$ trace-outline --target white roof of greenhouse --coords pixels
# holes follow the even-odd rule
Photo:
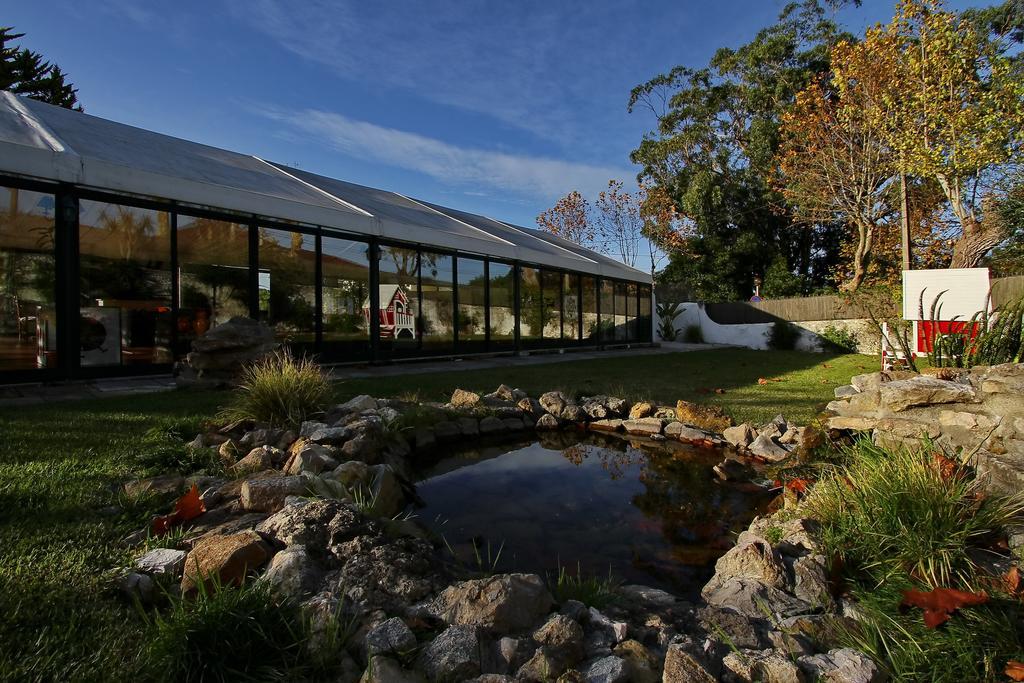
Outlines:
[[[180,205],[234,212],[420,244],[639,281],[651,282],[648,274],[549,234],[400,195],[310,173],[242,154],[176,138],[20,97],[0,90],[0,173],[71,183],[78,186],[160,200],[176,200]]]

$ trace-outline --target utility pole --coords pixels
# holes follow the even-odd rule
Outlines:
[[[902,269],[905,271],[911,269],[910,249],[910,235],[907,192],[906,178],[906,174],[901,171],[900,176],[901,210],[901,237],[902,259]]]

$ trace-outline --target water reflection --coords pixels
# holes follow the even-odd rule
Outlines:
[[[610,570],[619,579],[667,588],[679,594],[694,595],[712,573],[714,561],[731,545],[733,537],[768,504],[768,494],[746,491],[717,481],[711,469],[722,455],[676,444],[631,443],[617,438],[557,433],[517,444],[456,452],[435,462],[425,474],[417,490],[425,505],[417,514],[442,535],[455,552],[469,559],[489,542],[494,552],[504,542],[498,569],[554,573],[559,565],[604,575]]]

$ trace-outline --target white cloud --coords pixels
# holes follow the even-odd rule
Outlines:
[[[301,132],[350,156],[422,173],[443,183],[478,191],[482,187],[548,200],[561,196],[574,189],[591,194],[605,187],[610,178],[629,178],[632,172],[627,169],[576,163],[555,159],[462,147],[415,133],[380,126],[334,113],[310,109],[291,111],[264,108],[256,110],[259,114],[287,125],[292,133]]]

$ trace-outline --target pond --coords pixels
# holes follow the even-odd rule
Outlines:
[[[474,567],[478,563],[496,571],[523,571],[554,575],[560,566],[575,574],[578,566],[584,575],[613,576],[615,580],[663,588],[682,596],[694,597],[713,572],[714,561],[733,545],[735,536],[769,506],[771,494],[757,486],[721,482],[711,470],[724,454],[674,443],[632,442],[613,437],[555,434],[543,439],[458,451],[433,462],[416,487],[424,505],[416,511],[418,518],[443,537],[451,552]]]

